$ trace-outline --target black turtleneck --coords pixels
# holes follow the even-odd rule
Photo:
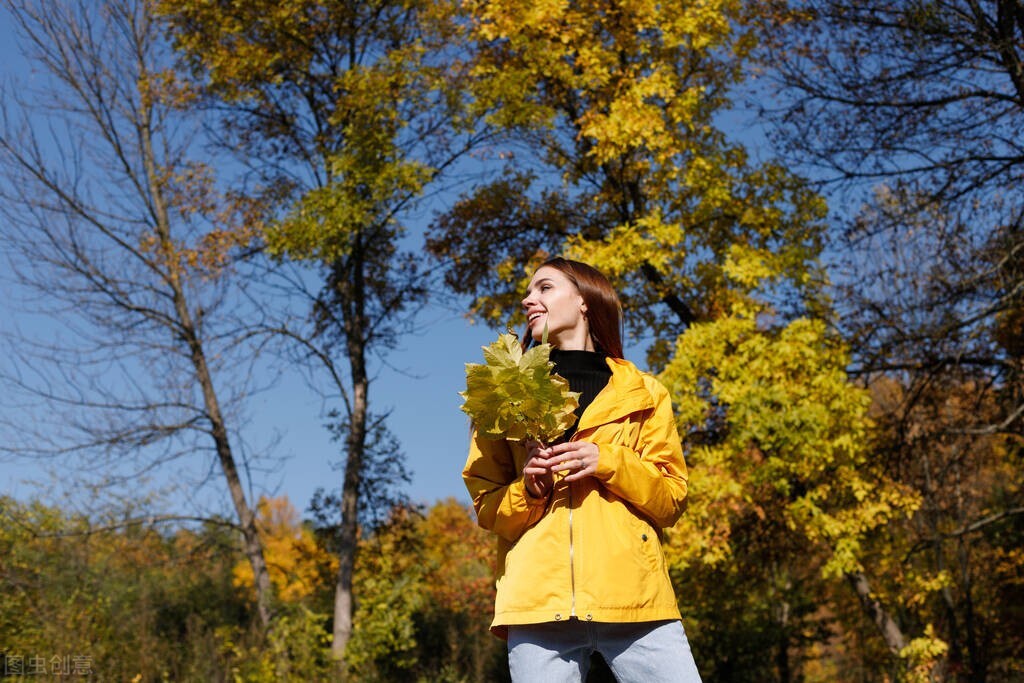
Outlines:
[[[597,395],[607,384],[611,376],[611,371],[606,362],[605,354],[598,352],[578,350],[562,350],[555,348],[550,351],[550,359],[554,364],[553,371],[567,380],[571,391],[580,392],[579,405],[575,412],[576,420],[572,427],[564,434],[566,439],[575,432],[584,411],[592,402]]]

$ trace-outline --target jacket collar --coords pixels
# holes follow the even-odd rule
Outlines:
[[[612,373],[608,383],[598,394],[582,415],[577,429],[577,433],[587,429],[618,420],[632,413],[649,409],[655,405],[640,372],[630,361],[608,357],[606,361]]]

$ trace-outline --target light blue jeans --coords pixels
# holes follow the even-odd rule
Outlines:
[[[513,683],[582,683],[586,678],[590,664],[590,655],[595,651],[601,654],[620,683],[700,683],[700,678],[681,621],[665,621],[630,623],[600,623],[581,621],[574,618],[566,622],[553,622],[509,627],[508,647],[510,672]]]

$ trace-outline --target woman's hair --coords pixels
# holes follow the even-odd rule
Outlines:
[[[614,358],[623,358],[622,335],[622,310],[620,301],[616,292],[606,277],[596,269],[587,264],[558,257],[553,257],[538,267],[551,267],[563,273],[577,288],[587,308],[586,314],[590,335],[596,350]],[[524,340],[524,348],[531,347],[533,340],[528,328]]]

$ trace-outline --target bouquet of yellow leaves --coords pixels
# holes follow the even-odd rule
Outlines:
[[[533,347],[524,354],[516,334],[509,332],[500,335],[496,342],[482,348],[486,364],[466,363],[467,389],[459,394],[464,400],[461,409],[470,416],[479,434],[489,439],[532,440],[548,443],[562,435],[575,421],[574,412],[578,405],[579,393],[570,391],[567,380],[552,372],[554,364],[549,360],[551,346],[546,342]]]

